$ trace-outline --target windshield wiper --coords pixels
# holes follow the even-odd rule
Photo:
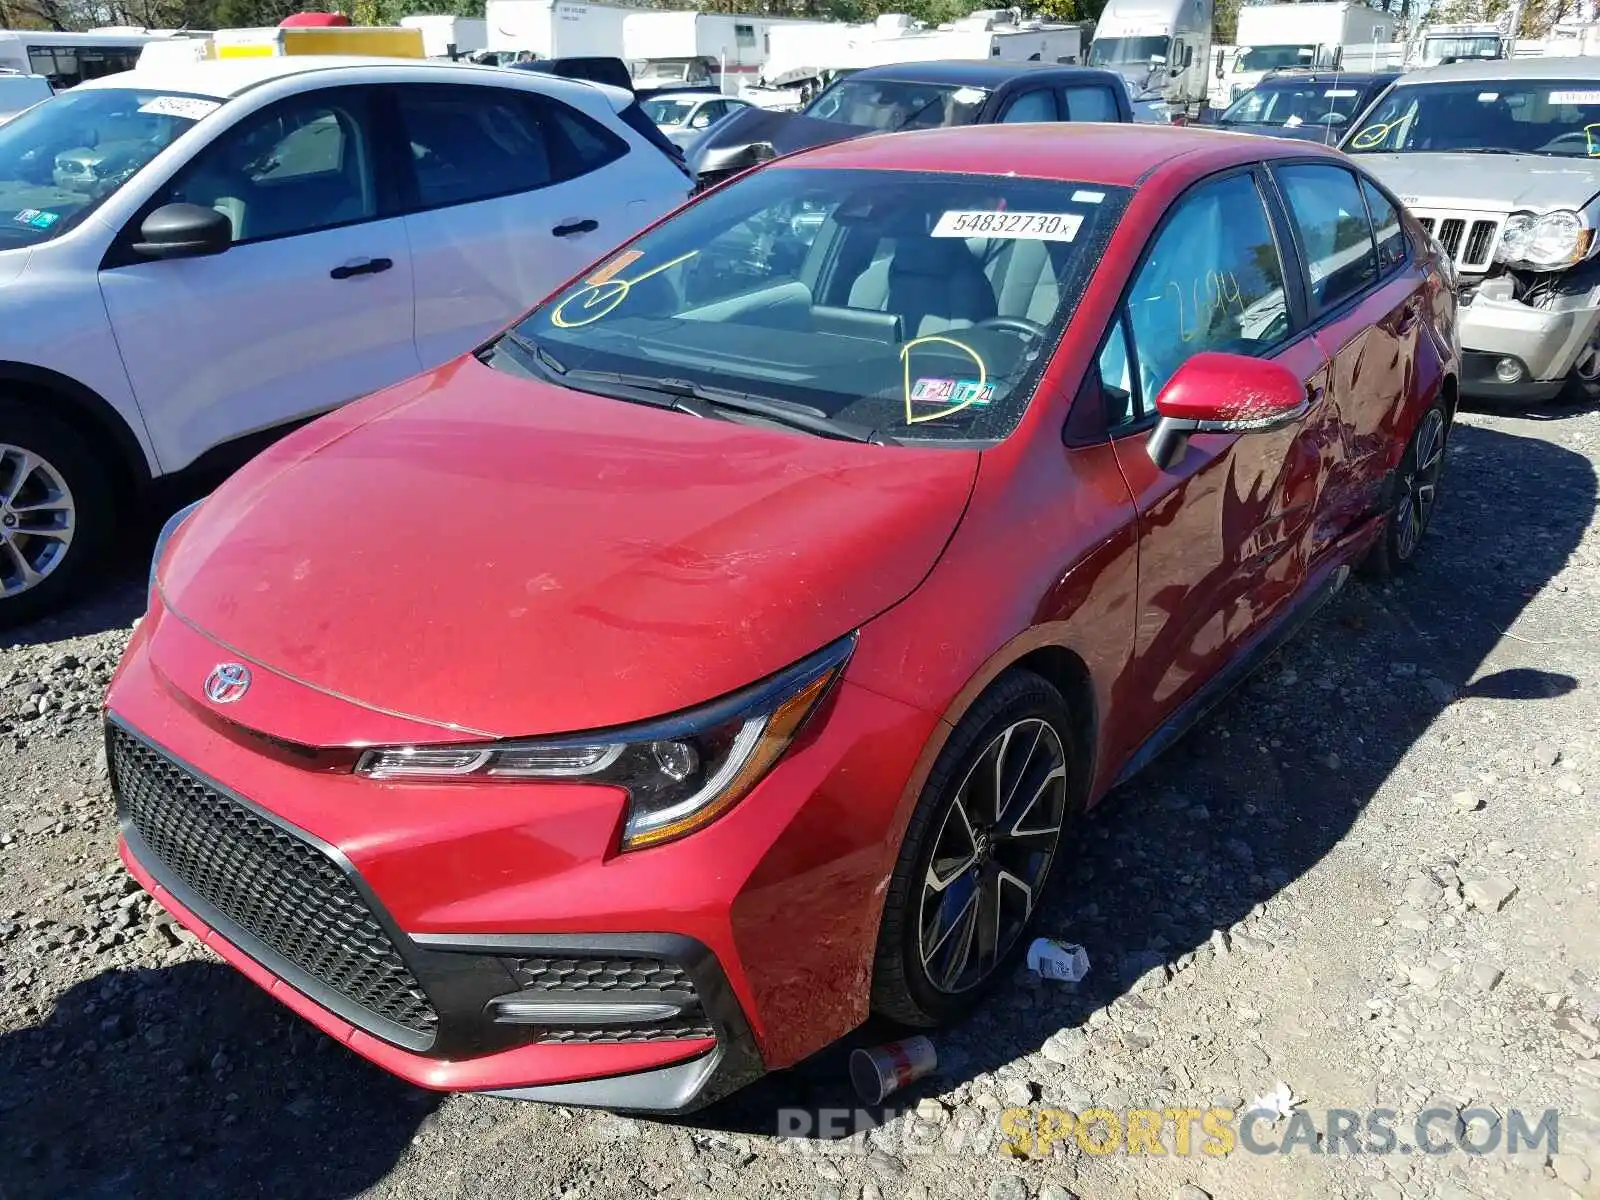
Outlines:
[[[1516,150],[1499,147],[1460,147],[1448,152],[1472,154],[1482,154],[1515,155],[1525,153],[1540,153],[1536,151],[1526,151]]]
[[[592,379],[615,383],[637,392],[670,397],[673,402],[662,406],[694,411],[688,407],[722,409],[763,417],[784,425],[825,436],[856,442],[884,445],[898,444],[877,430],[830,417],[818,410],[778,399],[744,392],[708,387],[686,380],[621,373],[575,370],[568,373],[569,378]]]

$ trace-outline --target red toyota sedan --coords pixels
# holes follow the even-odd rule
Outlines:
[[[644,1111],[687,1111],[804,1057],[878,1013],[924,1028],[959,1018],[1015,960],[1078,815],[1157,754],[1363,564],[1387,574],[1412,561],[1432,511],[1460,376],[1450,267],[1394,197],[1336,151],[1190,128],[1019,125],[909,133],[839,144],[773,162],[701,197],[600,262],[479,351],[297,430],[164,530],[143,620],[108,697],[108,746],[128,870],[206,944],[305,1018],[386,1069],[424,1086]]]

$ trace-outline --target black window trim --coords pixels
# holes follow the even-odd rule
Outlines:
[[[246,247],[384,221],[399,215],[396,181],[392,169],[396,144],[386,121],[379,93],[384,85],[364,84],[342,84],[300,91],[243,114],[199,148],[164,179],[112,240],[98,268],[102,271],[156,262],[132,251],[132,245],[139,240],[142,223],[153,212],[168,202],[170,191],[203,156],[243,125],[296,104],[333,95],[353,97],[353,101],[330,101],[348,106],[353,102],[365,109],[356,116],[366,122],[376,205],[374,214],[293,232],[233,241],[225,253]]]
[[[1108,322],[1097,341],[1085,374],[1095,379],[1096,417],[1092,426],[1085,417],[1075,423],[1070,412],[1063,437],[1075,445],[1097,444],[1147,432],[1160,420],[1151,397],[1150,409],[1137,420],[1112,427],[1105,413],[1103,381],[1099,377],[1099,362],[1120,320],[1123,326],[1130,363],[1136,363],[1136,338],[1128,314],[1130,293],[1159,239],[1183,204],[1198,190],[1240,175],[1250,175],[1261,199],[1268,228],[1277,250],[1284,278],[1286,307],[1290,318],[1290,329],[1260,356],[1277,355],[1310,334],[1299,247],[1285,240],[1290,231],[1266,163],[1253,162],[1234,165],[1194,181],[1171,201],[1144,244],[1124,284]],[[1130,374],[1135,400],[1143,408],[1142,386],[1135,369]],[[1085,389],[1080,388],[1079,401]]]
[[[1385,274],[1378,252],[1375,227],[1360,182],[1365,174],[1351,165],[1326,158],[1306,156],[1273,160],[1270,165],[1273,190],[1278,196],[1285,222],[1285,229],[1300,265],[1300,272],[1308,316],[1308,330],[1315,331],[1348,315],[1349,310],[1363,302],[1389,281],[1391,273]],[[1357,192],[1362,201],[1362,211],[1367,217],[1369,238],[1377,271],[1372,281],[1333,304],[1311,313],[1311,296],[1308,264],[1291,211],[1277,179],[1276,172],[1282,168],[1308,165],[1343,171],[1355,179]],[[1379,192],[1395,204],[1396,211],[1403,214],[1404,210],[1385,189],[1378,187]],[[1407,266],[1412,262],[1408,237],[1407,254],[1399,268]]]
[[[519,195],[528,195],[582,179],[621,160],[632,151],[629,143],[589,115],[571,105],[535,89],[511,88],[488,83],[458,81],[419,81],[381,85],[384,94],[379,100],[387,128],[386,142],[391,145],[397,176],[398,216],[412,216],[472,204],[484,203]],[[520,103],[563,109],[575,120],[586,125],[616,153],[599,164],[577,174],[555,177],[535,187],[513,187],[487,194],[432,204],[422,204],[414,163],[406,152],[409,142],[400,113],[399,93],[417,88],[436,89],[480,89],[497,95],[518,97]],[[550,157],[554,174],[556,155],[552,149]]]

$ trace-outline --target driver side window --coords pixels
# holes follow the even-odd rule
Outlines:
[[[1263,357],[1284,341],[1290,331],[1283,266],[1258,186],[1250,173],[1240,173],[1200,186],[1180,198],[1151,247],[1128,292],[1126,314],[1130,363],[1128,399],[1110,407],[1112,419],[1123,413],[1126,424],[1138,423],[1153,413],[1156,396],[1179,366],[1195,353],[1215,350]]]
[[[247,117],[203,150],[169,187],[164,202],[185,202],[213,208],[230,217],[235,244],[297,235],[377,217],[378,207],[365,90],[352,88],[305,93]]]

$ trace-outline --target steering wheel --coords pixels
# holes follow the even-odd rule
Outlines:
[[[1346,124],[1348,119],[1344,114],[1334,111],[1330,111],[1313,119],[1310,123],[1331,126]]]
[[[978,329],[992,329],[1013,334],[1026,340],[1041,338],[1047,334],[1047,326],[1028,317],[998,315],[977,321],[971,328]]]
[[[1587,152],[1590,136],[1585,130],[1565,132],[1538,148],[1538,152],[1550,152],[1555,150],[1563,143],[1582,142]]]

